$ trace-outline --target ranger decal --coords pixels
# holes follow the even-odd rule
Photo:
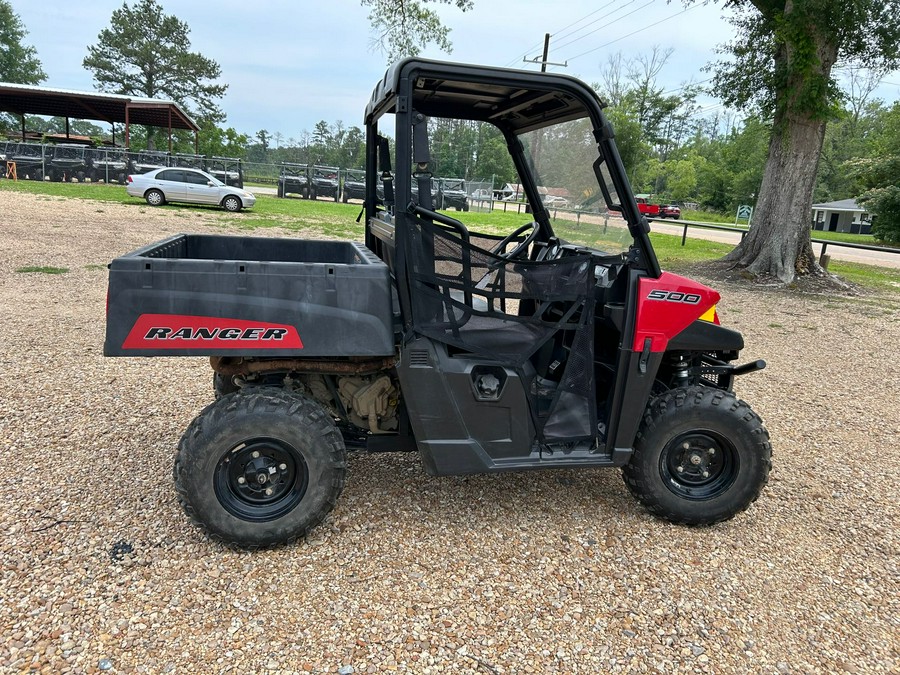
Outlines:
[[[144,314],[138,318],[122,346],[123,349],[233,349],[242,348],[303,349],[303,344],[294,326],[279,324],[213,317],[158,314]]]

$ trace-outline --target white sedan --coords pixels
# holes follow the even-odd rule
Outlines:
[[[208,173],[195,169],[175,167],[157,169],[144,174],[136,174],[127,176],[126,191],[128,195],[143,198],[152,206],[159,206],[169,202],[179,202],[218,205],[231,212],[236,212],[243,208],[250,208],[255,204],[256,198],[252,193],[238,188],[226,185]]]

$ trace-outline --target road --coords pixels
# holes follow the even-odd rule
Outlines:
[[[827,254],[834,260],[866,264],[892,268],[900,268],[900,254],[885,252],[854,249],[838,246],[833,242],[828,242]],[[688,229],[688,238],[708,240],[736,245],[740,240],[740,234],[736,232],[728,232],[697,227]],[[653,232],[682,236],[684,229],[683,224],[666,223],[658,221],[651,221],[651,228]],[[813,248],[818,258],[821,252],[821,244],[813,243]]]

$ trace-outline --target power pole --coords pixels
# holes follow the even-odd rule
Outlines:
[[[543,53],[541,63],[541,73],[546,72],[546,68],[547,64],[549,48],[550,35],[549,33],[545,33],[543,49]]]
[[[548,61],[550,34],[546,32],[544,39],[543,52],[542,57],[536,57],[532,59],[523,58],[523,62],[530,63],[541,63],[541,72],[546,72],[546,67],[549,65],[567,67],[567,62],[561,63],[554,63]]]

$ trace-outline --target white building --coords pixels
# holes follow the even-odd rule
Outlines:
[[[813,225],[814,230],[852,233],[857,234],[871,234],[871,215],[852,198],[838,201],[812,205]]]

